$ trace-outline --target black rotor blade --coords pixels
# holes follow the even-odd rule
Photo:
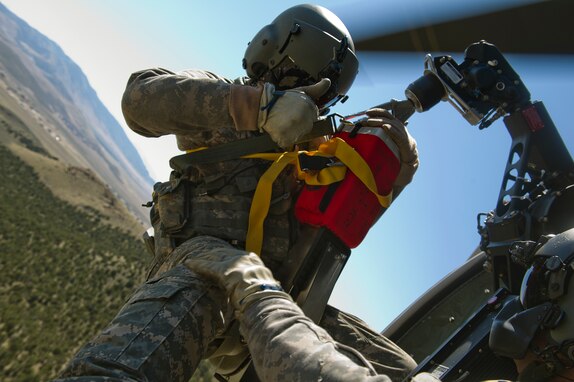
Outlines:
[[[485,40],[497,46],[501,51],[511,53],[556,54],[574,54],[574,23],[572,19],[574,12],[574,0],[547,0],[543,1],[469,17],[427,25],[386,35],[382,35],[361,40],[355,42],[356,51],[391,51],[414,52],[459,52],[470,44],[481,40]]]

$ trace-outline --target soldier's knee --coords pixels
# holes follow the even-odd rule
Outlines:
[[[201,254],[212,251],[223,250],[238,250],[227,242],[218,238],[210,236],[198,236],[185,241],[177,246],[169,255],[158,268],[156,275],[160,275],[165,272],[183,263],[187,259],[195,255]]]
[[[121,375],[120,380],[130,380],[117,372],[127,370],[131,373],[145,375],[145,379],[132,380],[173,380],[174,375],[190,375],[197,364],[203,357],[216,335],[225,330],[227,323],[222,312],[226,305],[223,291],[206,284],[182,264],[146,282],[136,291],[108,326],[101,333],[78,352],[67,369],[67,377]]]

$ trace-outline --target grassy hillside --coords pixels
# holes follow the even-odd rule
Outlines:
[[[0,285],[0,368],[4,381],[24,381],[43,380],[54,375],[79,346],[96,333],[117,311],[129,294],[143,279],[147,254],[139,240],[104,223],[97,212],[87,213],[55,197],[31,168],[4,147],[0,145],[0,162],[4,175],[0,188],[0,270],[2,274]]]
[[[43,381],[53,378],[75,351],[105,325],[123,304],[131,292],[144,278],[145,266],[149,259],[142,242],[131,234],[109,224],[109,219],[95,209],[72,205],[54,196],[34,170],[5,146],[0,145],[0,164],[4,176],[0,184],[0,305],[0,373],[2,381]],[[204,364],[193,380],[200,381],[211,381],[209,367]],[[53,159],[46,157],[46,163]],[[17,151],[27,150],[21,147]]]

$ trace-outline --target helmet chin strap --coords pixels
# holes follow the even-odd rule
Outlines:
[[[286,56],[278,65],[268,70],[261,76],[260,81],[272,83],[278,90],[285,90],[303,86],[313,85],[317,82],[310,75],[310,74],[300,68]]]
[[[329,62],[325,68],[321,70],[319,74],[321,78],[330,78],[335,83],[342,71],[342,65],[349,49],[349,45],[348,38],[345,36],[341,41],[340,45],[338,49],[333,48],[333,58]]]
[[[304,86],[312,85],[317,82],[312,79],[308,73],[298,68],[294,67],[283,71],[282,77],[279,81],[278,88],[292,88]]]
[[[318,78],[314,78],[311,74],[300,68],[286,56],[281,62],[269,71],[263,79],[274,84],[277,88],[282,90],[297,87],[311,85],[319,81],[323,78],[329,78],[331,81],[331,89],[325,93],[327,99],[319,100],[321,104],[331,106],[342,98],[337,94],[337,83],[342,71],[342,65],[350,47],[348,36],[344,36],[338,48],[333,48],[333,57],[325,67],[318,75]],[[288,36],[298,33],[300,26],[296,23]],[[288,45],[289,37],[280,51],[280,52]]]

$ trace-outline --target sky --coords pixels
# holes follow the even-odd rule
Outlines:
[[[501,120],[482,132],[470,125],[447,103],[440,103],[427,113],[413,115],[408,127],[418,144],[421,165],[413,181],[372,229],[363,243],[354,250],[333,293],[330,304],[365,319],[375,330],[380,331],[427,289],[464,262],[480,242],[476,227],[476,216],[495,207],[511,141]],[[250,1],[142,0],[1,0],[10,10],[61,46],[65,53],[80,66],[102,101],[122,126],[142,157],[152,177],[157,180],[166,180],[169,173],[168,159],[178,153],[173,136],[154,139],[140,137],[128,130],[121,114],[120,101],[127,79],[133,71],[159,66],[176,71],[193,68],[206,69],[230,78],[244,75],[241,62],[247,44],[257,31],[285,9],[300,1]],[[387,101],[392,98],[403,99],[406,86],[422,75],[424,53],[359,53],[360,71],[347,103],[335,107],[333,111],[342,114],[350,114]],[[574,152],[574,130],[570,126],[568,95],[574,87],[573,57],[505,55],[529,89],[533,100],[543,100],[570,151]],[[359,36],[371,34],[368,25],[383,25],[389,30],[401,28],[400,19],[407,14],[419,14],[427,18],[442,17],[450,12],[477,13],[476,1],[439,0],[431,2],[423,0],[393,0],[376,2],[331,0],[315,2],[334,11]],[[481,0],[481,6],[514,3],[520,0]],[[452,54],[459,63],[461,54]]]

